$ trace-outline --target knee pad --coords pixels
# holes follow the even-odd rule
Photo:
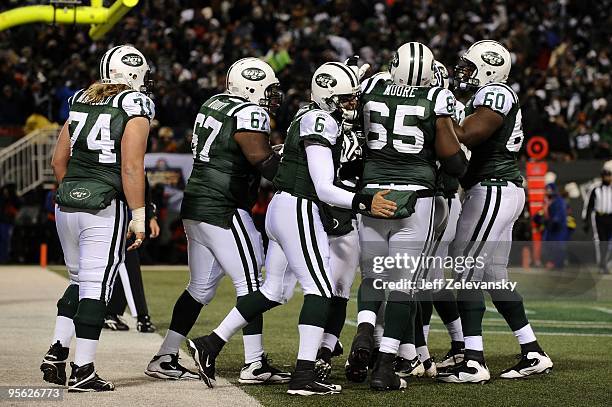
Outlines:
[[[292,298],[295,286],[295,284],[287,286],[276,286],[276,284],[271,284],[266,281],[261,287],[259,291],[269,300],[277,303],[284,304],[288,302],[290,298]]]
[[[75,326],[75,330],[77,338],[82,338],[95,340],[99,339],[101,329],[103,325],[106,312],[106,305],[103,301],[86,298],[80,301],[75,317],[73,319]]]
[[[65,291],[62,297],[58,300],[57,305],[58,310],[57,315],[62,316],[73,319],[77,311],[79,303],[79,286],[76,284],[70,284]]]

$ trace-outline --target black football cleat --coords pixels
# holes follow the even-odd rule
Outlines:
[[[104,321],[104,323],[103,328],[115,331],[125,331],[129,330],[129,326],[117,315],[106,315]]]
[[[287,392],[288,394],[304,396],[319,395],[328,395],[340,393],[342,389],[340,385],[336,385],[325,381],[317,381],[314,370],[305,370],[303,371],[295,371],[292,375]]]
[[[397,375],[394,370],[395,358],[395,354],[380,352],[374,365],[370,379],[370,388],[377,391],[387,391],[403,389],[407,387],[407,381]]]
[[[143,315],[137,317],[137,325],[136,327],[138,332],[145,333],[154,333],[157,329],[155,325],[151,322],[150,317],[149,315]]]
[[[57,384],[62,386],[66,385],[67,378],[66,373],[66,363],[69,353],[69,348],[62,346],[58,340],[57,342],[50,347],[47,353],[44,357],[40,369],[43,373],[43,380],[50,383]]]
[[[371,355],[374,347],[374,339],[373,334],[374,328],[371,324],[363,323],[358,326],[345,367],[345,373],[347,380],[352,382],[361,383],[365,381],[367,377],[369,364],[371,359]]]
[[[212,351],[212,347],[207,342],[207,336],[201,336],[203,337],[196,338],[192,340],[188,339],[187,342],[190,353],[198,369],[200,377],[206,384],[210,388],[214,387],[216,379],[215,378],[215,362],[217,354]]]
[[[72,373],[68,382],[68,392],[95,392],[114,391],[115,387],[113,383],[99,377],[95,371],[94,364],[90,363],[82,366],[78,366],[71,362]]]

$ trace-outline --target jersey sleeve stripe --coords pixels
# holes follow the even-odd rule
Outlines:
[[[130,93],[137,92],[133,90],[126,90],[115,96],[115,97],[117,101],[117,106],[114,107],[121,107],[122,105],[122,103],[125,97]]]
[[[244,102],[234,107],[227,112],[227,115],[230,116],[247,107],[252,106],[258,106],[254,103],[250,102]]]
[[[433,97],[433,96],[438,88],[439,87],[433,87],[428,91],[427,98],[427,99],[431,101],[436,100]]]
[[[377,73],[376,75],[375,75],[368,79],[369,82],[364,89],[363,93],[366,94],[370,92],[379,80],[381,80]]]
[[[119,93],[113,97],[112,102],[112,107],[116,107],[116,108],[120,107],[124,97],[127,93],[136,92],[133,90],[128,89]]]

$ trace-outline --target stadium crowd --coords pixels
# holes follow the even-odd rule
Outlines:
[[[155,68],[157,118],[150,145],[151,152],[190,152],[190,128],[201,102],[222,89],[226,70],[232,62],[244,56],[259,56],[271,64],[280,78],[286,102],[277,116],[273,142],[279,142],[299,104],[307,99],[310,76],[316,66],[327,60],[342,60],[357,53],[376,70],[385,69],[394,48],[407,40],[428,43],[439,59],[451,69],[468,44],[483,37],[502,41],[513,53],[512,86],[520,96],[523,107],[523,122],[527,135],[544,135],[549,141],[553,158],[561,160],[580,158],[609,158],[612,139],[612,106],[609,45],[612,23],[611,0],[515,1],[511,3],[499,0],[479,1],[380,1],[356,0],[291,2],[278,0],[258,1],[140,0],[137,12],[130,13],[101,41],[90,41],[86,27],[35,25],[17,27],[0,33],[0,126],[22,126],[34,112],[43,124],[45,118],[61,124],[67,117],[67,97],[98,78],[97,60],[111,44],[132,43],[144,52]],[[0,5],[0,10],[40,2],[11,0]]]

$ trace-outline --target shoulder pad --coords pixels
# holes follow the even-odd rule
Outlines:
[[[492,83],[484,86],[476,92],[472,103],[474,107],[484,106],[488,107],[504,116],[510,111],[514,104],[518,104],[518,98],[513,90],[508,85],[500,83]]]
[[[317,109],[306,112],[300,119],[300,137],[305,138],[303,137],[323,138],[332,145],[335,145],[338,137],[339,129],[338,123],[328,112],[318,109]]]
[[[236,131],[246,131],[263,132],[269,134],[270,132],[270,120],[268,112],[260,106],[253,104],[249,104],[247,105],[241,105],[240,109],[236,109],[233,114],[236,119]]]

